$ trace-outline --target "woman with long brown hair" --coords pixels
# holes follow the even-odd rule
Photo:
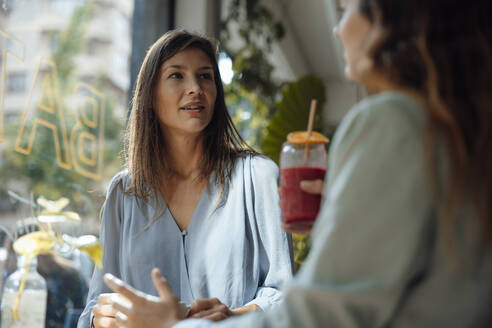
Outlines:
[[[192,314],[199,310],[208,317],[217,320],[236,314],[259,310],[266,310],[280,301],[279,287],[293,274],[288,235],[281,230],[276,183],[278,169],[272,161],[260,155],[246,145],[235,128],[226,108],[222,84],[213,43],[204,37],[181,30],[174,30],[166,33],[151,46],[144,60],[138,78],[126,136],[126,170],[115,176],[110,184],[102,214],[101,237],[104,253],[103,270],[95,270],[90,286],[87,305],[77,327],[114,327],[115,313],[110,304],[113,296],[103,282],[103,273],[110,273],[120,276],[133,286],[147,293],[156,293],[149,276],[154,267],[159,268],[180,300],[190,306]],[[213,296],[213,300],[199,301]]]
[[[300,272],[284,291],[285,300],[280,307],[272,311],[226,321],[221,326],[242,327],[492,327],[492,152],[492,3],[488,0],[466,2],[453,0],[343,0],[344,14],[334,31],[343,44],[346,65],[346,76],[367,88],[369,95],[351,110],[338,128],[331,147],[328,174],[323,191],[324,201],[313,231],[313,244],[309,258]],[[176,311],[175,299],[156,269],[152,276],[161,298],[148,303],[114,277],[107,276],[107,284],[131,300],[131,308],[115,302],[120,327],[169,327],[182,319]],[[301,183],[306,191],[320,193],[321,180]],[[174,327],[206,327],[211,323],[204,321],[183,321]],[[140,325],[145,308],[154,310],[147,312],[145,324]]]

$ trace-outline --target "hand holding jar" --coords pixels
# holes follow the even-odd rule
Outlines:
[[[321,185],[326,173],[327,157],[325,146],[329,141],[325,136],[313,131],[309,137],[307,131],[298,131],[288,135],[287,140],[283,145],[280,157],[280,203],[282,210],[284,229],[291,232],[309,232],[316,218],[320,208],[321,196]]]

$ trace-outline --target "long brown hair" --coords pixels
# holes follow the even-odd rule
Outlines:
[[[212,41],[205,37],[182,30],[171,30],[166,33],[151,46],[146,55],[137,78],[137,82],[125,138],[126,164],[130,177],[129,193],[147,201],[149,196],[156,196],[169,168],[166,158],[168,158],[163,135],[156,112],[152,109],[160,68],[164,62],[182,50],[189,48],[199,48],[210,58],[213,68],[217,93],[212,120],[203,132],[204,140],[204,153],[200,165],[200,178],[208,179],[214,171],[216,185],[223,185],[231,179],[235,161],[237,157],[249,154],[257,154],[243,140],[236,129],[227,110],[224,97],[224,92],[216,57],[216,50]]]
[[[431,181],[438,203],[439,217],[448,242],[452,240],[457,215],[464,203],[471,201],[478,217],[485,242],[492,248],[492,30],[490,22],[491,5],[489,0],[466,3],[454,0],[360,0],[360,11],[370,19],[377,34],[369,48],[368,57],[373,69],[382,73],[396,84],[415,91],[424,101],[428,110],[429,122],[426,144],[431,172]],[[442,192],[437,191],[437,154],[441,138],[446,143],[450,163],[448,184]]]

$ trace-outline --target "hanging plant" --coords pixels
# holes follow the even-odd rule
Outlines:
[[[273,44],[281,40],[285,34],[285,29],[280,21],[275,21],[272,13],[257,0],[231,0],[229,5],[226,18],[221,21],[220,37],[222,49],[232,61],[234,74],[231,85],[236,85],[256,95],[267,107],[269,111],[268,115],[274,112],[275,99],[281,84],[272,78],[274,67],[266,55],[272,51]]]

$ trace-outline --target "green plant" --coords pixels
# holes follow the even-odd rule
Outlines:
[[[314,130],[323,131],[322,124],[321,114],[325,99],[325,90],[323,82],[319,78],[312,76],[304,76],[297,81],[289,83],[284,87],[282,94],[282,98],[276,105],[277,110],[270,122],[266,127],[266,135],[263,141],[263,153],[272,159],[278,164],[280,151],[282,144],[286,139],[286,137],[289,132],[300,130],[306,130],[309,116],[310,103],[312,99],[316,99],[318,102],[314,126]]]
[[[274,80],[272,76],[274,68],[268,57],[274,43],[282,39],[285,33],[283,25],[274,19],[273,14],[257,0],[231,0],[229,4],[225,18],[221,23],[220,37],[221,49],[233,62],[233,76],[231,82],[225,86],[226,102],[234,122],[240,133],[250,146],[259,150],[265,135],[265,127],[275,111],[275,103],[279,93],[281,82]]]
[[[275,21],[272,13],[257,0],[233,0],[229,3],[228,12],[225,19],[221,21],[220,39],[222,44],[222,49],[233,62],[234,74],[232,84],[236,83],[242,88],[257,95],[258,99],[266,105],[269,111],[267,114],[271,114],[274,110],[275,98],[281,84],[272,79],[272,73],[274,69],[266,55],[272,51],[272,45],[284,37],[285,30],[280,21]],[[237,35],[235,42],[230,41]]]

